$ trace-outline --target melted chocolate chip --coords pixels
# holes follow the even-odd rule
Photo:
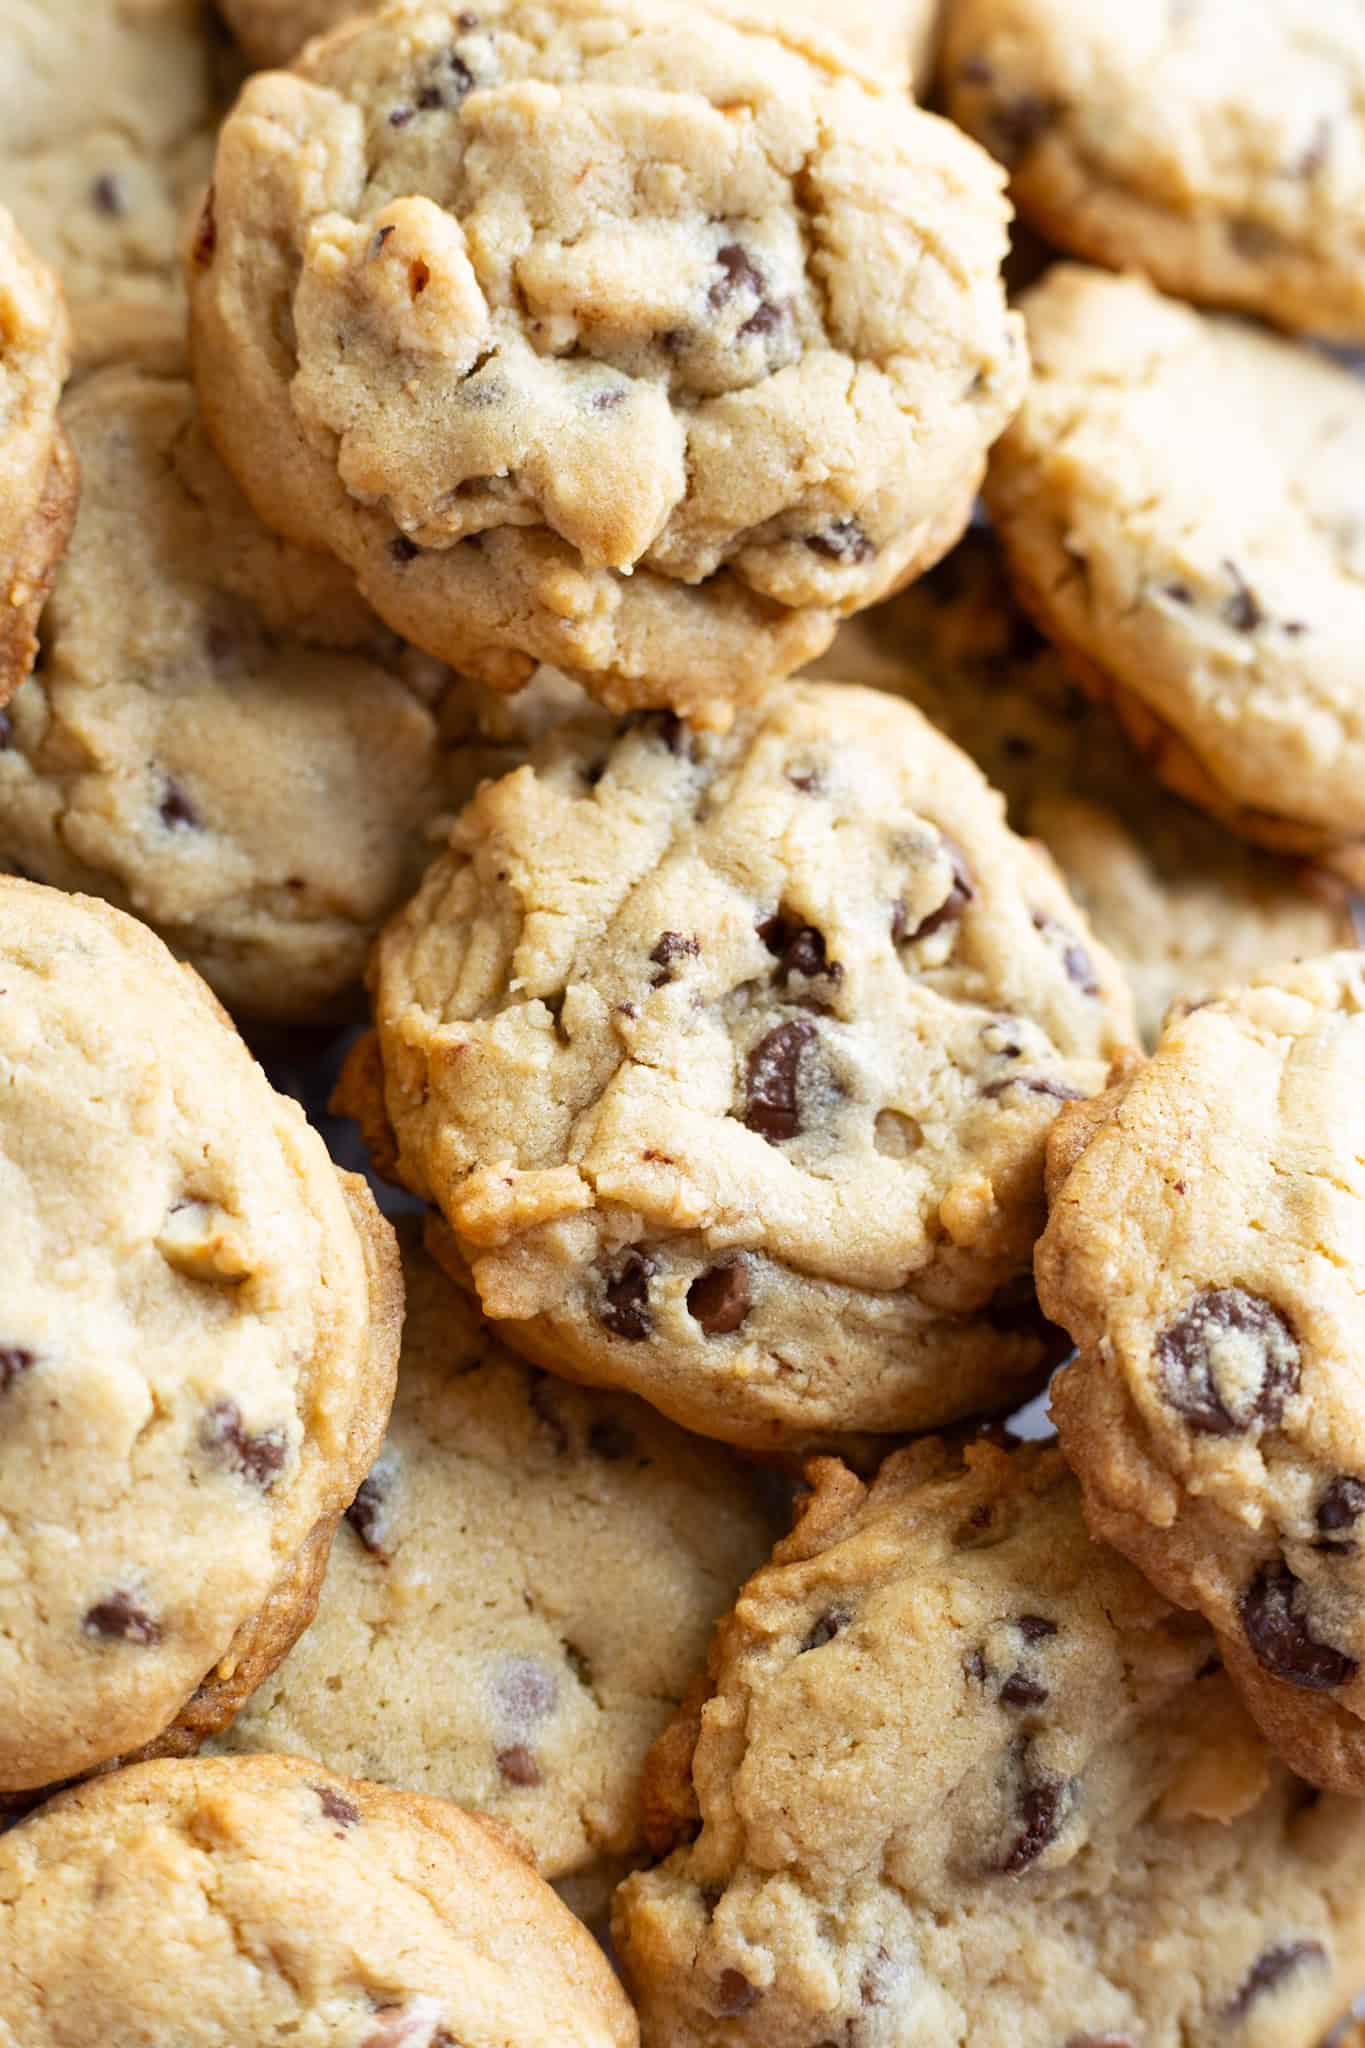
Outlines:
[[[740,1256],[708,1268],[691,1283],[687,1295],[687,1309],[708,1337],[727,1335],[738,1329],[747,1318],[751,1305],[751,1286],[748,1262]]]
[[[525,1745],[515,1744],[499,1749],[496,1753],[496,1761],[500,1774],[508,1783],[525,1788],[538,1787],[542,1782],[541,1772],[532,1751]]]
[[[773,1028],[753,1047],[746,1062],[746,1125],[775,1145],[797,1136],[802,1128],[799,1079],[802,1056],[816,1037],[815,1025],[804,1019],[794,1019]]]
[[[952,873],[952,880],[944,900],[912,929],[908,925],[904,904],[898,902],[892,919],[892,937],[898,943],[919,941],[946,925],[960,920],[967,906],[974,899],[975,889],[963,852],[956,844],[943,835],[942,846],[948,857]]]
[[[767,948],[779,961],[778,980],[784,984],[794,973],[809,979],[825,979],[836,982],[842,979],[843,969],[839,963],[828,961],[826,941],[822,932],[811,926],[797,924],[778,913],[763,920],[755,928]]]
[[[82,1625],[86,1634],[147,1647],[154,1646],[162,1640],[161,1626],[125,1591],[116,1589],[107,1599],[92,1606],[85,1614]]]
[[[1365,1480],[1351,1475],[1341,1475],[1332,1481],[1321,1497],[1316,1512],[1316,1526],[1322,1537],[1329,1539],[1318,1547],[1325,1549],[1355,1550],[1354,1540],[1344,1539],[1344,1532],[1352,1530],[1365,1511]],[[3,1388],[3,1354],[0,1354],[0,1388]]]
[[[1222,616],[1238,632],[1252,633],[1265,621],[1265,614],[1257,598],[1234,561],[1226,560],[1223,566],[1234,587],[1233,594],[1222,606]]]
[[[196,267],[203,268],[209,265],[215,252],[217,239],[215,209],[215,188],[210,183],[197,221],[191,248],[191,261]]]
[[[121,218],[127,211],[127,196],[122,184],[115,174],[107,172],[96,177],[91,186],[91,202],[96,211],[108,217]]]
[[[1060,1101],[1085,1100],[1083,1091],[1066,1082],[1045,1076],[1018,1074],[1004,1077],[988,1084],[981,1090],[985,1099],[997,1099],[1012,1087],[1020,1087],[1028,1092],[1053,1098]]]
[[[636,1448],[636,1435],[623,1423],[615,1417],[604,1417],[592,1423],[588,1435],[588,1444],[592,1453],[607,1462],[619,1462],[629,1457]]]
[[[659,988],[672,978],[670,970],[675,960],[698,956],[700,952],[700,942],[695,936],[666,931],[661,936],[649,955],[650,961],[662,970],[653,980],[653,985]]]
[[[629,1251],[605,1286],[603,1303],[598,1312],[600,1321],[612,1333],[628,1341],[642,1341],[650,1336],[654,1324],[649,1307],[649,1282],[655,1270],[653,1262],[635,1251]]]
[[[1257,1421],[1272,1425],[1280,1421],[1287,1399],[1299,1389],[1300,1348],[1285,1318],[1267,1301],[1236,1287],[1202,1292],[1157,1338],[1156,1349],[1165,1397],[1197,1433],[1227,1436],[1247,1433]]]
[[[387,1515],[387,1503],[390,1486],[390,1474],[376,1468],[362,1481],[354,1499],[346,1512],[346,1519],[365,1549],[380,1558],[386,1555],[383,1540]]]
[[[751,2008],[759,1996],[758,1989],[738,1970],[727,1968],[722,1972],[718,1982],[716,1996],[716,2009],[719,2015],[726,2017],[738,2016]]]
[[[174,781],[168,780],[159,807],[159,815],[164,825],[173,830],[198,828],[201,823],[198,813],[187,795]]]
[[[855,1619],[852,1610],[841,1606],[833,1606],[821,1615],[811,1628],[802,1645],[800,1655],[822,1647],[843,1631]]]
[[[206,1448],[261,1491],[269,1492],[280,1472],[287,1456],[287,1442],[283,1430],[269,1430],[255,1434],[244,1430],[240,1409],[231,1400],[222,1400],[209,1410],[201,1430],[201,1441]]]
[[[333,1787],[321,1785],[311,1787],[317,1795],[324,1815],[344,1829],[357,1825],[361,1820],[360,1810],[353,1802]]]
[[[1317,1940],[1290,1940],[1271,1945],[1259,1956],[1233,1998],[1224,2009],[1223,2017],[1230,2022],[1242,2019],[1260,1999],[1280,1986],[1285,1979],[1307,1965],[1322,1966],[1328,1962],[1327,1950]]]
[[[1059,1836],[1070,1812],[1074,1796],[1074,1782],[1059,1778],[1050,1772],[1041,1772],[1025,1784],[1018,1802],[1019,1827],[999,1868],[1003,1874],[1015,1875],[1030,1867]]]
[[[1014,1624],[1027,1643],[1034,1644],[1056,1637],[1058,1631],[1058,1624],[1050,1619],[1036,1614],[1027,1614],[1017,1618]]]
[[[1020,1670],[1016,1670],[1008,1676],[1000,1687],[998,1698],[1003,1704],[1020,1709],[1040,1706],[1048,1700],[1050,1691],[1048,1687]]]
[[[1276,1677],[1307,1690],[1329,1691],[1351,1682],[1359,1668],[1356,1659],[1323,1642],[1314,1634],[1308,1617],[1295,1606],[1301,1583],[1283,1562],[1265,1567],[1242,1596],[1239,1609],[1247,1642],[1261,1665]]]
[[[0,1395],[7,1393],[23,1373],[30,1371],[36,1362],[35,1354],[23,1346],[0,1346]]]
[[[1097,996],[1101,991],[1090,954],[1064,925],[1044,913],[1034,912],[1032,919],[1033,926],[1038,932],[1052,941],[1060,950],[1064,971],[1071,982],[1087,996]]]
[[[400,534],[390,542],[388,551],[391,559],[400,566],[406,566],[422,552],[419,546],[406,536]]]
[[[849,516],[833,522],[822,530],[805,537],[805,545],[815,552],[840,563],[861,564],[874,558],[877,551],[874,544],[858,521]]]

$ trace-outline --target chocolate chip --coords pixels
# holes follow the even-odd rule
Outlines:
[[[997,1099],[1012,1087],[1019,1087],[1028,1092],[1062,1101],[1085,1100],[1084,1092],[1069,1083],[1045,1076],[1020,1074],[1008,1076],[988,1084],[981,1090],[984,1099]]]
[[[405,566],[418,556],[422,551],[419,546],[406,536],[400,534],[390,541],[388,551],[391,559],[400,566]]]
[[[173,830],[198,828],[201,822],[196,809],[184,791],[174,781],[168,780],[159,807],[159,814],[164,825]]]
[[[400,129],[409,124],[414,117],[415,109],[411,105],[401,104],[390,111],[388,118],[389,125],[395,129]]]
[[[951,868],[952,878],[948,891],[942,902],[913,928],[909,928],[903,902],[897,904],[892,921],[892,936],[896,943],[915,942],[932,934],[947,924],[959,921],[975,894],[975,888],[964,856],[960,848],[945,835],[941,835],[942,850],[946,853]]]
[[[635,1251],[629,1251],[605,1286],[603,1304],[598,1312],[601,1323],[615,1335],[629,1341],[642,1341],[650,1336],[654,1324],[649,1307],[649,1282],[655,1270],[653,1262]]]
[[[385,1556],[384,1538],[386,1534],[388,1498],[392,1476],[376,1467],[362,1482],[346,1514],[347,1521],[366,1550],[379,1557]]]
[[[1163,594],[1172,601],[1188,607],[1194,605],[1194,593],[1189,585],[1181,581],[1171,581],[1163,586]]]
[[[1285,1318],[1269,1302],[1237,1287],[1203,1292],[1158,1337],[1156,1347],[1165,1397],[1197,1433],[1225,1436],[1244,1434],[1257,1422],[1279,1423],[1287,1399],[1299,1389],[1300,1348]]]
[[[84,1616],[83,1627],[86,1634],[112,1640],[119,1640],[145,1647],[154,1646],[162,1640],[161,1626],[125,1591],[117,1589],[106,1599],[91,1607]]]
[[[1271,1945],[1259,1956],[1233,1998],[1223,2009],[1223,2018],[1229,2022],[1243,2019],[1258,2000],[1275,1989],[1288,1977],[1306,1965],[1325,1966],[1328,1961],[1327,1950],[1317,1940],[1290,1940]]]
[[[1057,122],[1063,110],[1061,102],[1054,98],[1026,92],[995,105],[990,112],[988,126],[994,153],[1013,168]]]
[[[539,1786],[542,1782],[541,1772],[532,1751],[525,1745],[515,1744],[499,1749],[496,1753],[496,1762],[501,1775],[508,1782],[519,1787],[530,1788]]]
[[[317,1795],[324,1815],[344,1829],[352,1827],[360,1822],[361,1816],[359,1808],[349,1799],[333,1787],[315,1784],[312,1788]]]
[[[21,1375],[32,1369],[36,1361],[35,1354],[23,1346],[0,1346],[0,1395],[9,1391]]]
[[[1241,1597],[1239,1610],[1246,1638],[1258,1661],[1274,1676],[1307,1690],[1327,1691],[1349,1683],[1357,1675],[1358,1663],[1353,1657],[1317,1639],[1308,1617],[1295,1606],[1301,1583],[1282,1561],[1265,1567]]]
[[[723,274],[711,286],[708,292],[708,302],[713,309],[720,309],[737,291],[747,288],[762,300],[766,281],[762,272],[739,243],[728,243],[717,251],[716,262]]]
[[[1341,1532],[1352,1529],[1365,1511],[1365,1481],[1352,1475],[1341,1475],[1332,1481],[1320,1499],[1316,1512],[1316,1525],[1321,1535],[1328,1540],[1318,1547],[1325,1549],[1354,1551],[1355,1541],[1341,1540]],[[3,1354],[0,1354],[0,1388],[3,1388]]]
[[[1020,1828],[1000,1868],[1004,1874],[1018,1874],[1030,1866],[1059,1836],[1069,1811],[1074,1788],[1070,1782],[1048,1775],[1025,1790],[1019,1804]]]
[[[1225,559],[1223,566],[1234,587],[1233,595],[1222,606],[1222,617],[1237,631],[1247,633],[1255,631],[1265,621],[1265,613],[1251,588],[1235,563]]]
[[[746,1100],[745,1123],[771,1143],[782,1143],[798,1135],[802,1127],[799,1082],[802,1056],[816,1038],[815,1026],[806,1019],[794,1019],[773,1028],[753,1047],[746,1062]]]
[[[1047,1618],[1036,1614],[1027,1614],[1017,1618],[1014,1624],[1027,1643],[1034,1644],[1056,1637],[1059,1624]]]
[[[666,931],[661,936],[649,955],[649,960],[663,971],[653,979],[653,986],[660,987],[673,978],[670,971],[673,962],[678,959],[698,956],[700,952],[700,942],[695,936]]]
[[[833,1606],[819,1617],[810,1630],[801,1647],[801,1654],[818,1649],[832,1640],[848,1626],[854,1618],[852,1610],[841,1606]]]
[[[593,1423],[588,1434],[589,1447],[593,1454],[608,1462],[619,1462],[630,1456],[636,1446],[635,1434],[623,1423],[614,1417],[604,1417]]]
[[[1060,952],[1064,971],[1070,981],[1086,995],[1096,996],[1101,992],[1091,956],[1064,924],[1042,912],[1034,912],[1032,918],[1033,926],[1040,934],[1049,939]]]
[[[850,516],[833,522],[824,529],[805,537],[805,545],[815,552],[838,562],[860,564],[872,559],[878,551],[859,522]]]
[[[1016,1670],[1008,1676],[1001,1686],[998,1697],[1003,1704],[1018,1708],[1027,1708],[1040,1706],[1048,1700],[1050,1692],[1048,1687],[1020,1670]]]
[[[796,924],[779,913],[761,920],[755,929],[767,948],[779,961],[778,980],[784,983],[795,973],[809,979],[824,979],[836,982],[842,979],[843,969],[839,963],[827,961],[826,941],[822,932],[812,926]]]
[[[716,2002],[717,2013],[724,2017],[738,2016],[751,2008],[759,1996],[758,1989],[739,1970],[728,1968],[722,1972],[717,1985]]]
[[[262,1491],[268,1492],[275,1483],[287,1457],[287,1440],[283,1431],[274,1429],[252,1434],[244,1429],[240,1410],[232,1400],[222,1400],[210,1408],[201,1429],[201,1441],[204,1447]]]
[[[191,248],[191,261],[197,267],[207,267],[214,255],[217,241],[214,186],[210,183],[197,221]]]
[[[119,179],[113,173],[105,172],[96,177],[91,186],[91,201],[96,211],[108,217],[119,218],[127,212],[127,196]]]
[[[459,52],[451,51],[448,60],[448,68],[457,100],[462,100],[474,86],[474,74]]]
[[[738,1257],[709,1267],[691,1283],[687,1295],[687,1309],[708,1337],[727,1335],[738,1329],[745,1322],[751,1307],[751,1284],[747,1259]]]
[[[625,386],[599,388],[592,393],[589,402],[590,410],[596,413],[603,413],[615,410],[624,403],[628,395]]]

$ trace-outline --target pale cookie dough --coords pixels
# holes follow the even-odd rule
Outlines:
[[[346,1098],[370,1129],[392,1124],[398,1178],[443,1209],[452,1227],[443,1251],[515,1348],[568,1376],[630,1388],[688,1427],[757,1448],[922,1427],[1023,1397],[1048,1361],[1051,1346],[1033,1307],[1027,1269],[1042,1216],[1043,1139],[1062,1101],[1098,1090],[1111,1057],[1130,1044],[1131,1008],[1114,963],[1094,942],[1046,857],[1013,836],[976,768],[906,703],[849,685],[800,683],[774,690],[721,737],[698,735],[658,712],[621,725],[600,715],[558,728],[522,768],[478,793],[412,902],[382,934],[370,967],[383,1074],[369,1051],[352,1060]]]
[[[33,656],[38,615],[75,516],[78,483],[74,460],[58,421],[58,406],[69,358],[68,319],[60,287],[52,273],[33,256],[4,207],[0,205],[0,709],[27,672]]]
[[[882,83],[927,85],[931,73],[940,12],[939,0],[829,0],[765,0],[777,19],[790,31],[808,24],[848,42]],[[222,0],[221,11],[249,59],[257,65],[287,65],[305,41],[368,9],[353,0]],[[726,0],[712,0],[723,8]]]
[[[0,1841],[0,2048],[142,2048],[153,2041],[191,2048],[462,2048],[636,2048],[638,2027],[602,1953],[498,1829],[446,1803],[340,1777],[316,1764],[262,1757],[142,1765],[68,1794]]]
[[[1005,794],[1012,828],[1045,844],[1098,936],[1116,955],[1134,992],[1143,1037],[1153,1043],[1172,999],[1202,994],[1289,958],[1354,943],[1355,928],[1344,888],[1333,876],[1249,845],[1155,784],[1111,713],[1088,698],[1010,595],[993,536],[975,529],[943,564],[890,602],[846,623],[817,670],[904,694],[976,760],[990,782]]]
[[[380,1448],[393,1386],[402,1298],[392,1236],[360,1179],[339,1175],[297,1107],[274,1093],[202,983],[142,926],[101,903],[0,877],[0,1209],[4,1217],[4,1277],[0,1306],[0,1795],[29,1793],[149,1744],[187,1746],[225,1721],[308,1622],[333,1528]]]
[[[513,1357],[431,1259],[410,1242],[404,1258],[407,1308],[398,1397],[384,1449],[338,1534],[315,1623],[223,1738],[228,1748],[318,1755],[345,1772],[448,1798],[512,1825],[548,1877],[584,1872],[644,1846],[637,1787],[643,1760],[704,1658],[711,1627],[773,1543],[777,1506],[757,1469],[683,1434],[633,1399],[572,1388]]]
[[[369,944],[384,917],[411,893],[434,849],[434,822],[520,756],[480,728],[515,723],[506,702],[398,643],[358,596],[336,559],[282,543],[261,526],[201,435],[188,383],[128,364],[85,379],[62,412],[83,475],[80,517],[42,622],[42,663],[0,715],[0,864],[69,890],[97,893],[141,917],[203,974],[234,1012],[293,1021],[323,1014],[359,981]]]
[[[177,245],[185,209],[197,196],[211,167],[213,135],[224,95],[207,9],[197,0],[0,0],[0,202],[11,207],[34,246],[61,274],[80,325],[80,303],[112,293],[152,303],[183,300]]]
[[[629,1878],[617,1896],[613,1934],[650,2048],[1161,2048],[1309,2048],[1354,1994],[1365,1966],[1365,1842],[1355,1801],[1315,1796],[1273,1759],[1242,1712],[1203,1625],[1171,1609],[1118,1554],[1087,1539],[1076,1487],[1055,1448],[972,1446],[961,1464],[932,1441],[891,1457],[869,1490],[833,1461],[811,1467],[816,1489],[793,1535],[747,1586],[713,1646],[709,1684],[657,1748],[648,1782],[660,1847],[682,1842],[658,1869]]]
[[[1365,463],[1365,384],[1309,349],[1166,300],[1138,279],[1061,265],[1023,299],[1036,373],[1026,404],[994,457],[986,493],[1021,597],[1077,664],[1081,681],[1112,701],[1157,776],[1251,840],[1352,866],[1365,856],[1365,528],[1359,480]]]
[[[1255,312],[1286,327],[1348,340],[1365,338],[1365,9],[1352,0],[1147,0],[950,0],[944,59],[945,90],[951,114],[1011,168],[1013,193],[1022,213],[1059,247],[1096,262],[1144,271],[1162,288],[1180,297]]]
[[[1365,1512],[1365,1427],[1360,1396],[1365,1247],[1365,955],[1355,950],[1283,970],[1170,1019],[1152,1061],[1116,1084],[1086,1117],[1063,1120],[1050,1159],[1052,1215],[1036,1256],[1040,1291],[1050,1314],[1075,1337],[1079,1354],[1054,1385],[1053,1406],[1065,1448],[1081,1477],[1092,1526],[1127,1552],[1170,1597],[1207,1614],[1250,1708],[1293,1767],[1319,1785],[1365,1792],[1365,1569],[1355,1526]]]
[[[755,13],[723,18],[670,0],[497,0],[475,10],[440,0],[400,0],[308,47],[294,73],[258,73],[226,123],[191,258],[196,377],[209,431],[263,517],[284,534],[341,555],[394,630],[487,683],[514,690],[539,658],[573,673],[618,711],[653,703],[723,726],[734,704],[826,646],[839,616],[883,595],[943,554],[964,526],[989,447],[1017,406],[1027,372],[1021,330],[1000,283],[1008,214],[996,165],[960,132],[854,70],[835,44]]]

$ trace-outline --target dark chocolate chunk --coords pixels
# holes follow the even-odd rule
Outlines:
[[[270,1491],[283,1466],[287,1455],[287,1440],[283,1431],[274,1429],[252,1434],[244,1429],[240,1410],[234,1402],[224,1399],[209,1409],[201,1431],[201,1440],[205,1447],[262,1491]]]
[[[761,920],[756,929],[766,947],[779,960],[778,981],[784,984],[794,973],[809,979],[824,979],[836,982],[842,979],[843,970],[841,964],[828,961],[826,941],[822,932],[811,926],[799,924],[778,913]]]
[[[316,1784],[313,1789],[318,1796],[323,1814],[344,1829],[354,1826],[361,1821],[360,1809],[348,1798],[334,1787]]]
[[[125,1590],[115,1590],[104,1600],[91,1607],[84,1616],[83,1627],[85,1633],[111,1640],[118,1640],[145,1647],[154,1646],[162,1640],[163,1629]]]
[[[388,551],[391,558],[396,564],[403,566],[409,563],[422,552],[419,546],[406,536],[401,534],[390,541]]]
[[[1058,1632],[1058,1624],[1050,1619],[1036,1614],[1027,1614],[1017,1618],[1015,1626],[1028,1643],[1035,1644],[1055,1637]]]
[[[1309,1691],[1329,1691],[1349,1683],[1358,1674],[1357,1660],[1317,1638],[1297,1599],[1302,1585],[1285,1563],[1266,1565],[1242,1596],[1239,1609],[1247,1641],[1260,1664],[1274,1676]]]
[[[1047,1076],[1017,1074],[1007,1076],[987,1084],[981,1091],[985,1099],[997,1099],[1012,1087],[1020,1087],[1028,1092],[1064,1101],[1085,1100],[1084,1091],[1066,1082]]]
[[[91,201],[96,211],[110,218],[122,217],[127,212],[127,197],[124,187],[116,175],[106,171],[95,178],[91,187]]]
[[[823,1647],[848,1626],[854,1618],[852,1609],[837,1605],[825,1611],[812,1626],[802,1645],[801,1654]]]
[[[739,291],[746,288],[762,299],[765,286],[765,276],[739,243],[728,243],[717,251],[716,262],[723,274],[710,286],[707,302],[717,310],[726,303]]]
[[[832,522],[822,530],[806,536],[805,545],[813,551],[837,562],[859,564],[869,561],[876,555],[876,547],[859,522],[850,516]]]
[[[1048,1687],[1021,1670],[1016,1670],[1007,1677],[1001,1686],[998,1697],[1003,1704],[1017,1708],[1028,1708],[1042,1705],[1049,1699],[1050,1691]]]
[[[346,1513],[346,1519],[365,1549],[379,1557],[385,1556],[383,1539],[387,1514],[387,1505],[392,1475],[381,1468],[374,1468],[363,1481]]]
[[[909,927],[903,902],[897,904],[893,917],[892,934],[896,943],[917,941],[930,935],[946,925],[960,920],[967,906],[974,898],[975,888],[962,850],[943,834],[942,843],[950,864],[952,879],[947,893],[941,903],[923,918],[913,929]]]
[[[674,961],[700,955],[700,942],[695,936],[666,931],[660,937],[649,956],[651,963],[659,967],[661,972],[653,978],[653,985],[659,988],[672,978],[671,969]]]
[[[628,1251],[605,1286],[602,1305],[598,1312],[601,1323],[615,1335],[629,1341],[642,1341],[650,1336],[653,1326],[649,1305],[649,1282],[655,1270],[653,1262],[634,1250]]]
[[[1260,1999],[1280,1986],[1285,1979],[1306,1966],[1322,1967],[1328,1963],[1327,1951],[1319,1941],[1311,1940],[1284,1940],[1266,1949],[1257,1959],[1235,1994],[1223,2010],[1223,2017],[1229,2022],[1242,2020]]]
[[[690,1284],[687,1296],[687,1309],[708,1337],[727,1335],[739,1328],[747,1318],[751,1305],[751,1287],[748,1261],[741,1256],[721,1262],[707,1269]]]
[[[1270,1302],[1236,1287],[1202,1292],[1159,1336],[1155,1345],[1165,1397],[1198,1433],[1229,1436],[1247,1433],[1257,1422],[1273,1425],[1281,1419],[1286,1401],[1299,1389],[1300,1348],[1286,1319]],[[1220,1371],[1219,1359],[1226,1350],[1226,1367]]]
[[[7,1393],[23,1373],[30,1371],[36,1362],[35,1353],[22,1346],[6,1345],[0,1347],[0,1395]]]
[[[193,804],[183,789],[173,781],[168,779],[159,807],[159,814],[164,825],[173,830],[199,828],[201,821]]]
[[[800,1069],[803,1055],[816,1038],[815,1026],[806,1019],[793,1019],[773,1028],[753,1047],[746,1062],[746,1100],[745,1123],[774,1145],[789,1140],[801,1132]]]
[[[1061,1779],[1051,1772],[1040,1772],[1026,1781],[1018,1802],[1018,1829],[999,1868],[1003,1874],[1016,1875],[1030,1867],[1059,1836],[1069,1815],[1075,1794],[1074,1781]]]
[[[1247,634],[1254,631],[1265,621],[1265,614],[1256,596],[1237,565],[1232,560],[1225,560],[1223,566],[1234,587],[1233,594],[1222,607],[1222,616],[1236,630]]]
[[[1320,1499],[1315,1516],[1317,1529],[1325,1540],[1319,1547],[1325,1549],[1355,1550],[1357,1544],[1345,1533],[1354,1530],[1356,1524],[1365,1511],[1365,1480],[1351,1475],[1340,1475],[1330,1483]],[[0,1354],[0,1388],[3,1388],[3,1354]]]

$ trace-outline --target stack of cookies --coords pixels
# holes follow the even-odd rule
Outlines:
[[[1139,0],[1119,11],[1058,1],[492,0],[195,0],[0,0],[0,2048],[1316,2048],[1365,1985],[1365,979],[1351,892],[1365,887],[1365,391],[1345,351],[1365,344],[1365,11],[1357,0]]]

